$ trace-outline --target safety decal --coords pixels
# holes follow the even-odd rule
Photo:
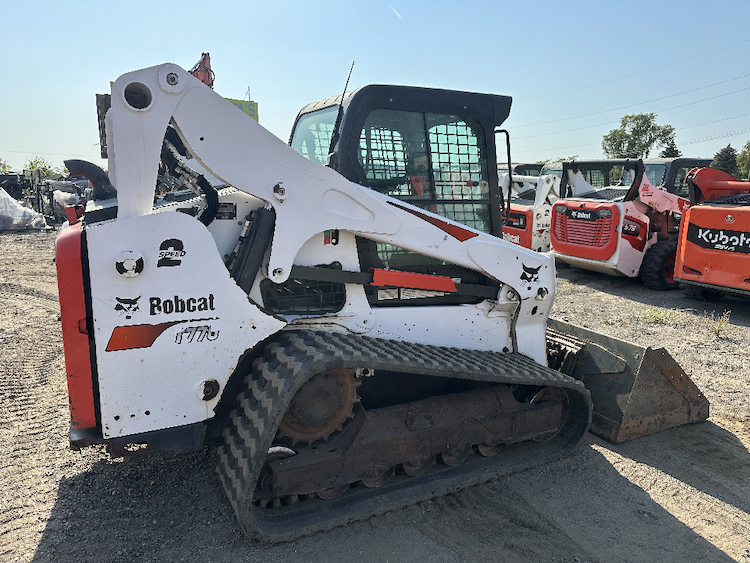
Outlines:
[[[703,228],[689,222],[687,236],[687,240],[703,248],[720,250],[746,254],[750,254],[750,232],[737,231],[720,229]]]
[[[324,245],[337,245],[339,242],[339,229],[334,229],[332,230],[325,230],[323,234],[324,236]]]
[[[157,267],[173,267],[181,265],[181,260],[185,255],[184,245],[182,241],[178,239],[167,239],[160,244],[159,251],[159,259],[157,263]]]
[[[235,220],[237,216],[237,208],[236,203],[232,202],[223,202],[218,204],[218,210],[215,219],[220,220]]]

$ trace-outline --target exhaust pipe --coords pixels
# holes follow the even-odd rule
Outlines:
[[[685,424],[704,421],[709,417],[709,401],[665,348],[646,348],[554,319],[549,318],[547,336],[549,366],[582,381],[591,394],[594,412],[590,431],[616,444]]]

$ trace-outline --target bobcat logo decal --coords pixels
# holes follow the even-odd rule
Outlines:
[[[536,282],[540,279],[538,273],[542,266],[535,268],[531,268],[522,263],[523,273],[521,274],[520,279],[525,282],[532,283]]]
[[[126,319],[132,319],[132,313],[139,311],[139,307],[138,302],[141,296],[137,297],[132,299],[128,298],[124,298],[116,297],[117,303],[114,308],[116,312],[117,310],[121,315],[125,313]]]

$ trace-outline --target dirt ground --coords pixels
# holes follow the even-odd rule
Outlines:
[[[55,233],[0,234],[0,562],[160,561],[213,562],[277,561],[440,562],[478,561],[574,563],[659,562],[664,563],[750,561],[750,400],[747,393],[750,376],[750,301],[727,299],[715,303],[689,300],[679,292],[661,293],[645,289],[639,282],[565,268],[558,272],[558,296],[552,315],[597,331],[655,347],[666,346],[711,401],[710,421],[671,430],[616,446],[589,434],[582,446],[564,460],[313,537],[269,547],[243,538],[216,474],[217,455],[212,448],[188,455],[160,455],[137,459],[111,459],[100,447],[72,453],[68,448],[68,411],[53,252]]]

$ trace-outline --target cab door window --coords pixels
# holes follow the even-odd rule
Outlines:
[[[361,132],[358,160],[364,171],[368,187],[486,232],[492,233],[490,205],[488,162],[483,128],[472,118],[453,115],[379,109],[369,113]]]
[[[689,187],[686,181],[686,177],[693,167],[692,165],[678,167],[675,173],[673,184],[673,193],[678,196],[689,200]]]

